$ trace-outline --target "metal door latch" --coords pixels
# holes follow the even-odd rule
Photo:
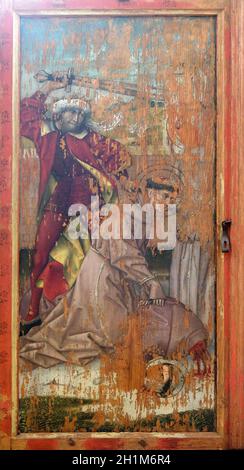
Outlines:
[[[230,237],[230,233],[229,235],[230,228],[232,221],[230,220],[224,220],[222,223],[222,229],[221,244],[221,248],[223,253],[227,253],[230,252],[231,248]]]

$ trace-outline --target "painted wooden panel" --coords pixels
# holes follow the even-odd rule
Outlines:
[[[24,319],[32,320],[28,309],[30,300],[34,321],[43,322],[21,337],[20,408],[20,432],[56,431],[215,431],[214,363],[215,359],[215,135],[216,116],[215,101],[215,23],[214,17],[128,18],[22,18],[21,23],[21,43],[22,155],[20,169],[21,183],[20,280],[21,314]],[[82,107],[90,113],[82,128],[89,133],[84,138],[100,165],[101,172],[93,185],[93,193],[86,188],[88,195],[99,193],[99,185],[104,171],[117,184],[119,202],[177,203],[177,241],[173,247],[158,246],[155,238],[149,240],[146,251],[137,253],[133,265],[128,266],[128,259],[135,256],[132,246],[124,241],[111,243],[106,256],[110,271],[105,274],[107,267],[95,258],[104,255],[103,248],[94,253],[96,243],[88,252],[83,245],[81,256],[74,245],[71,260],[64,258],[64,201],[71,197],[67,194],[57,201],[58,187],[64,181],[53,163],[51,174],[56,177],[56,189],[45,207],[41,222],[36,223],[38,208],[38,183],[46,169],[45,158],[51,159],[51,139],[43,154],[44,140],[60,134],[59,123],[53,113],[65,101],[66,108],[82,98]],[[43,69],[50,74],[71,69],[74,78],[72,85],[48,81]],[[153,284],[162,291],[156,295],[154,306],[138,308],[136,304],[152,295]],[[79,177],[81,186],[83,177],[73,168],[75,176],[69,175],[63,188]],[[195,352],[195,345],[206,342],[206,350]],[[56,217],[60,219],[62,227],[53,233]],[[69,131],[60,129],[68,147]],[[83,202],[84,194],[79,193],[80,199],[72,199],[69,204]],[[135,265],[139,265],[140,273],[135,273]],[[70,322],[78,322],[73,331]],[[45,91],[46,97],[34,93]],[[62,269],[62,281],[59,277],[58,269]],[[76,131],[72,137],[79,143]],[[42,293],[40,307],[37,298]],[[42,114],[36,115],[38,105]],[[112,250],[116,250],[117,257],[112,256]]]
[[[1,218],[0,259],[1,293],[0,311],[1,319],[0,344],[2,371],[0,382],[0,434],[1,448],[30,449],[105,448],[116,449],[204,448],[243,447],[243,441],[243,368],[243,345],[241,341],[243,329],[242,308],[242,226],[241,219],[243,212],[241,192],[242,155],[243,143],[242,134],[243,83],[241,79],[243,71],[243,52],[239,45],[243,43],[243,5],[241,0],[163,1],[134,1],[121,3],[114,0],[104,2],[103,9],[110,8],[109,13],[113,18],[116,9],[120,16],[125,8],[130,16],[148,14],[148,7],[155,16],[163,14],[171,17],[173,11],[184,14],[217,15],[216,43],[217,47],[216,78],[217,112],[217,176],[216,185],[218,189],[217,202],[217,264],[218,268],[217,287],[217,374],[216,391],[217,433],[193,433],[189,432],[169,433],[154,432],[106,433],[73,432],[45,433],[41,435],[37,433],[21,434],[16,437],[16,420],[18,409],[16,398],[16,355],[17,273],[18,216],[16,210],[18,203],[18,157],[18,142],[11,138],[19,133],[17,120],[19,100],[18,91],[18,70],[14,66],[14,94],[11,93],[13,40],[17,45],[15,8],[24,11],[43,8],[64,15],[63,9],[77,8],[76,0],[60,2],[51,1],[27,2],[18,1],[4,0],[0,4],[1,34],[0,68],[1,82],[0,100],[2,116],[0,124],[1,137],[0,156],[2,172],[1,191]],[[38,162],[35,149],[31,142],[23,141],[27,145],[22,147],[20,170],[25,178],[22,196],[25,200],[21,216],[20,240],[22,245],[29,244],[28,251],[33,242],[36,220],[29,215],[28,191],[35,200],[37,193],[31,185],[28,169],[38,174]],[[220,223],[222,219],[231,217],[233,222],[231,232],[232,254],[220,255],[219,245]],[[73,417],[78,413],[70,408],[65,415],[57,414],[62,422],[61,427],[68,424],[68,429],[75,429]],[[103,16],[98,0],[94,0],[82,5],[92,17],[96,14],[93,9],[97,9],[99,16]],[[33,395],[40,392],[40,379],[29,368]],[[33,418],[40,403],[32,399],[29,425],[33,428]],[[28,286],[28,276],[21,276],[20,298]],[[26,380],[22,392],[28,394],[28,372],[25,367]],[[138,385],[131,372],[127,387]],[[21,257],[27,267],[31,258],[30,254]],[[48,401],[50,406],[49,421],[53,419],[53,402]],[[52,396],[57,396],[57,385],[52,382]],[[14,64],[18,63],[17,46],[14,51]],[[106,373],[112,371],[105,360],[104,366]],[[115,133],[115,139],[127,146]],[[30,223],[30,230],[25,230],[25,223]],[[15,34],[12,38],[12,27],[13,19]],[[131,166],[130,177],[135,176]],[[45,399],[41,405],[45,412]],[[73,10],[75,15],[84,13]],[[177,425],[180,421],[175,413]],[[20,369],[20,378],[24,370]],[[25,416],[22,424],[26,425]],[[22,419],[25,412],[22,408]],[[125,382],[123,377],[123,391]]]

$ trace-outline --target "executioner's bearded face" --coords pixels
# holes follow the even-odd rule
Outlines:
[[[56,127],[64,134],[69,132],[78,133],[85,129],[86,119],[90,117],[90,111],[88,107],[87,103],[80,99],[73,99],[69,100],[60,100],[55,103],[53,107],[53,119]]]
[[[59,114],[55,116],[55,123],[57,128],[64,134],[68,132],[72,132],[77,133],[82,131],[84,126],[85,116],[85,111],[81,109],[77,108],[67,108]]]

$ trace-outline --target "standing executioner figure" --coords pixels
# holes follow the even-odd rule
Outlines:
[[[127,151],[119,142],[103,136],[89,128],[88,123],[90,111],[86,102],[80,99],[64,99],[55,102],[52,109],[52,119],[49,123],[48,129],[44,129],[43,121],[46,110],[45,102],[49,94],[56,89],[65,88],[68,83],[68,77],[60,72],[52,73],[53,81],[47,81],[33,96],[23,99],[21,106],[21,135],[34,141],[40,161],[39,206],[39,220],[34,253],[32,261],[31,282],[31,297],[28,313],[22,321],[22,330],[24,334],[33,326],[40,324],[39,309],[40,301],[43,291],[48,300],[52,300],[58,295],[68,291],[74,282],[75,274],[71,277],[70,273],[71,267],[67,268],[67,239],[62,240],[61,251],[57,257],[57,242],[64,232],[68,221],[68,210],[71,205],[77,203],[85,204],[88,208],[91,201],[91,195],[98,194],[100,198],[100,204],[112,201],[116,193],[116,180],[123,176],[127,178],[126,168],[130,163],[130,157]],[[88,250],[84,246],[78,248],[84,252],[79,257],[78,265]],[[51,251],[55,248],[56,256],[50,256]]]

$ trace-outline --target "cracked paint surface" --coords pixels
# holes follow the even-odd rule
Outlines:
[[[214,424],[207,425],[200,412],[198,419],[204,424],[197,428],[191,413],[205,410],[214,413],[215,405],[214,367],[215,311],[215,247],[214,243],[215,189],[215,23],[213,18],[196,17],[126,18],[21,19],[21,97],[30,96],[38,87],[33,75],[39,70],[44,69],[50,72],[74,67],[76,75],[88,77],[94,86],[83,86],[72,90],[79,96],[85,96],[91,105],[92,117],[101,133],[122,143],[132,156],[132,165],[128,170],[130,180],[143,184],[145,176],[156,177],[159,170],[169,164],[175,166],[182,175],[177,223],[178,227],[177,240],[181,258],[194,249],[199,251],[197,274],[200,288],[197,297],[192,300],[191,294],[187,297],[185,285],[191,277],[194,267],[191,263],[186,271],[178,270],[180,287],[176,292],[183,304],[193,303],[210,336],[211,369],[206,377],[199,377],[190,357],[186,359],[175,357],[187,370],[184,375],[184,386],[175,397],[161,398],[145,389],[145,369],[140,342],[140,332],[132,321],[128,343],[113,356],[106,356],[83,369],[67,364],[48,369],[25,367],[20,370],[20,399],[31,399],[31,407],[27,409],[22,430],[44,431],[43,424],[38,428],[36,415],[41,397],[49,397],[45,409],[47,414],[58,413],[55,398],[75,398],[92,402],[68,404],[69,411],[60,418],[58,431],[109,429],[112,422],[114,429],[168,431],[214,430]],[[39,178],[38,156],[31,141],[23,139],[21,161],[21,225],[20,229],[21,259],[20,296],[28,288],[31,259],[36,229],[35,215],[37,211],[37,182]],[[160,275],[168,294],[173,293],[170,283],[171,255],[164,253],[153,257],[148,253],[150,269]],[[63,91],[58,91],[47,101],[50,107],[53,100],[62,97]],[[165,415],[172,417],[162,425],[160,418]],[[131,93],[121,95],[121,85]],[[99,78],[100,88],[94,85]],[[22,400],[21,411],[25,408]]]

